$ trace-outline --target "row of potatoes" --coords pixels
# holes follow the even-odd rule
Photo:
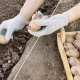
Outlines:
[[[80,80],[80,33],[76,33],[76,35],[72,36],[68,36],[67,34],[66,38],[66,42],[64,43],[64,47],[66,54],[68,57],[68,61],[71,67],[71,71],[74,76],[74,80]]]

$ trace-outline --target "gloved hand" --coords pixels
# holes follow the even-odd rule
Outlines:
[[[29,29],[28,30],[29,33],[35,36],[40,37],[41,36],[50,34],[64,26],[68,25],[68,16],[67,12],[63,12],[65,13],[55,15],[51,17],[48,19],[39,19],[35,20],[35,23],[39,26],[47,26],[41,30],[34,32]]]
[[[11,19],[3,21],[0,26],[0,35],[2,33],[3,29],[6,29],[7,31],[5,35],[5,40],[6,38],[7,42],[9,41],[11,37],[13,32],[16,31],[21,30],[27,23],[27,22],[22,16],[18,15],[17,16]]]

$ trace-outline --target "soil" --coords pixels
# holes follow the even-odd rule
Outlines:
[[[10,73],[12,69],[19,60],[25,48],[25,46],[27,42],[31,37],[31,36],[27,31],[25,27],[24,29],[23,29],[19,31],[14,33],[13,40],[9,40],[11,41],[7,44],[5,45],[1,45],[0,43],[0,80],[6,80]],[[5,20],[8,19],[15,17],[19,12],[25,1],[26,0],[13,0],[15,1],[11,0],[0,0],[0,23]],[[41,11],[43,12],[41,13],[47,14],[51,14],[55,7],[58,1],[59,0],[46,0],[44,4],[38,9]]]

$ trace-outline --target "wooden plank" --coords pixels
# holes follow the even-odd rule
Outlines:
[[[66,37],[66,35],[64,27],[62,27],[60,33],[61,33],[61,37],[62,43],[65,43]]]
[[[61,36],[60,35],[62,34],[58,33],[57,34],[57,41],[59,50],[61,57],[61,58],[63,62],[64,68],[66,72],[67,78],[69,80],[73,80],[73,78],[70,68],[67,58],[63,45],[61,40]]]

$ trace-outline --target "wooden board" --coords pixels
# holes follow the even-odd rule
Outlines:
[[[64,68],[66,72],[67,78],[69,80],[73,80],[73,78],[70,68],[67,58],[67,56],[64,49],[61,38],[61,33],[57,33],[57,42],[59,50],[61,57],[61,58],[63,62]],[[71,32],[71,34],[75,34],[73,33]],[[68,34],[70,34],[69,32]],[[66,32],[66,34],[67,34],[67,33]]]

